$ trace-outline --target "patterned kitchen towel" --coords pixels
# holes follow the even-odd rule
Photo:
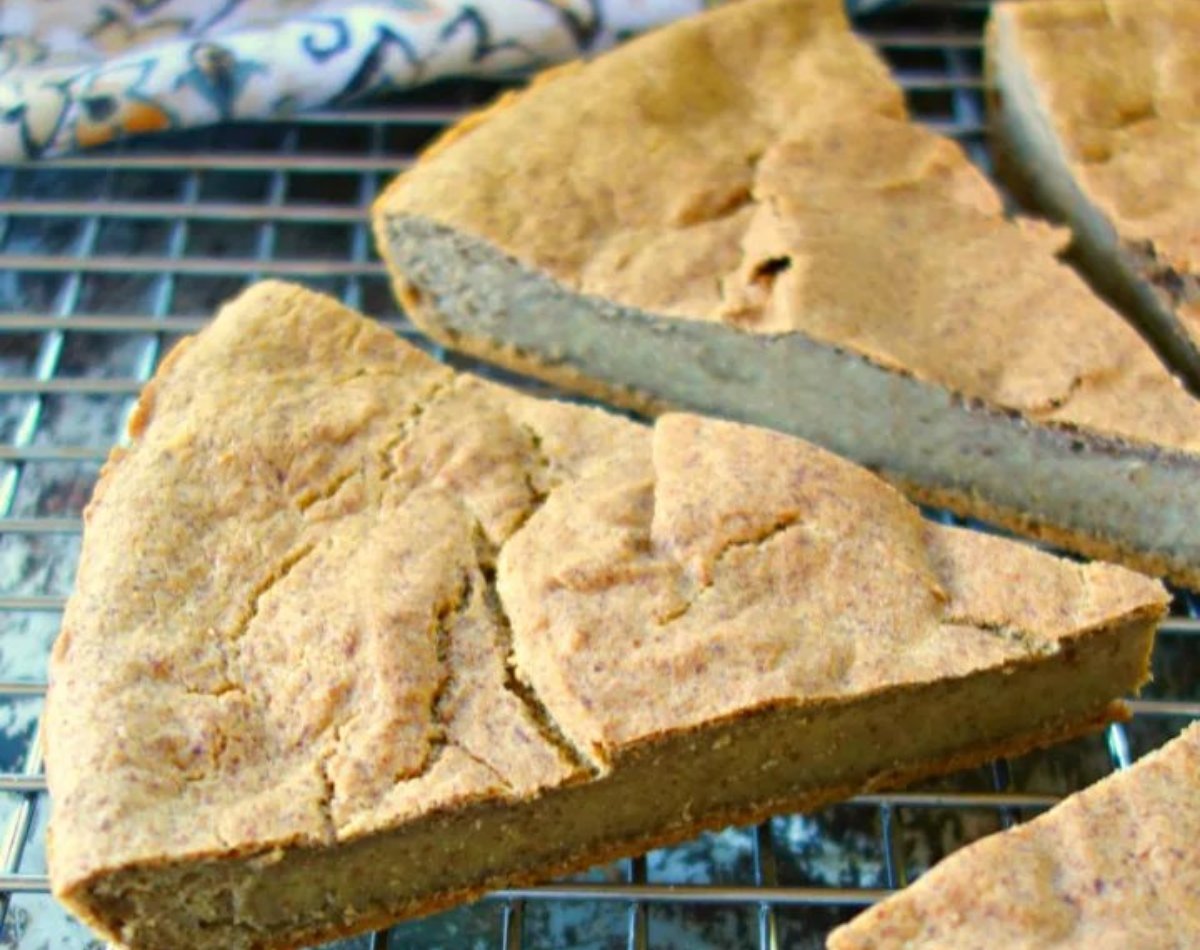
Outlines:
[[[0,0],[0,163],[73,151],[135,133],[175,129],[229,120],[274,117],[321,105],[335,108],[379,92],[401,89],[448,75],[477,75],[537,67],[598,50],[625,34],[640,31],[717,3],[713,0],[359,0]],[[883,6],[889,0],[847,0],[852,12]]]
[[[229,120],[278,116],[317,106],[337,107],[377,92],[399,89],[447,75],[476,75],[541,66],[599,49],[621,36],[700,10],[709,0],[376,0],[370,3],[329,0],[3,0],[0,4],[0,163],[60,153],[111,141],[126,134],[173,129]]]

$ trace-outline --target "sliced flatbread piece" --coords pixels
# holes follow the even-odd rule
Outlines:
[[[1070,797],[1039,818],[1010,831],[988,837],[948,857],[911,886],[860,915],[830,935],[828,950],[989,950],[993,948],[1099,948],[1187,950],[1196,946],[1200,929],[1200,727],[1197,722],[1164,747],[1144,757],[1130,768]]]
[[[958,146],[907,120],[901,95],[880,60],[848,30],[839,0],[744,0],[646,36],[590,63],[559,68],[462,123],[383,193],[373,211],[379,246],[392,267],[403,304],[426,331],[448,345],[586,393],[649,412],[685,407],[798,434],[879,471],[927,501],[1200,587],[1200,406],[1163,367],[1144,341],[1055,256],[1067,235],[1038,222],[1006,220],[996,194]]]
[[[87,512],[81,567],[54,653],[45,720],[47,773],[54,804],[49,862],[54,893],[103,935],[125,946],[153,950],[289,947],[431,911],[505,883],[530,882],[727,824],[822,803],[1074,735],[1125,713],[1119,698],[1140,686],[1165,593],[1157,582],[1114,566],[1062,561],[1014,542],[933,524],[877,477],[815,447],[777,433],[685,415],[666,415],[652,429],[593,409],[534,399],[439,365],[383,328],[303,289],[268,282],[229,305],[206,331],[174,350],[142,397],[131,424],[132,444],[109,460]]]
[[[1200,180],[1194,171],[1200,162],[1200,3],[1195,0],[1037,0],[996,5],[988,28],[987,64],[992,94],[990,101],[999,165],[1021,195],[1073,229],[1074,254],[1095,285],[1120,305],[1200,393]]]

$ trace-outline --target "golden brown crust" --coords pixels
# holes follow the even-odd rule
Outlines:
[[[1140,576],[1098,565],[1070,566],[1012,542],[928,524],[893,488],[856,466],[805,443],[767,430],[669,413],[653,426],[651,454],[623,455],[552,495],[499,555],[499,589],[512,622],[516,662],[575,746],[606,762],[619,758],[633,744],[801,696],[809,708],[871,694],[910,681],[956,677],[1043,651],[1054,653],[1063,643],[1139,602],[1158,586]]]
[[[333,301],[286,284],[262,283],[229,305],[204,332],[166,361],[132,418],[133,443],[110,461],[89,511],[79,576],[54,652],[46,715],[48,780],[55,798],[51,876],[57,895],[106,927],[138,927],[122,910],[100,909],[106,879],[193,863],[211,870],[263,853],[333,852],[481,804],[531,810],[542,797],[617,776],[649,748],[754,724],[776,709],[817,717],[897,694],[1003,675],[1012,683],[1059,668],[1105,633],[1123,658],[1090,677],[1084,716],[1140,682],[1151,625],[1166,607],[1159,583],[1110,565],[1077,565],[1001,540],[928,524],[886,483],[831,454],[776,432],[670,413],[649,428],[584,407],[537,400],[450,370]],[[964,757],[1078,728],[1059,710],[1007,723]],[[919,748],[896,769],[936,769],[957,761]],[[759,792],[733,808],[774,808]]]
[[[1200,444],[1200,409],[1132,330],[1056,258],[1067,236],[1040,223],[1004,219],[998,198],[959,147],[905,120],[900,93],[872,53],[851,35],[836,1],[751,0],[670,27],[530,89],[477,117],[389,187],[373,210],[385,258],[387,219],[429,219],[479,239],[581,294],[608,299],[654,314],[725,324],[752,333],[798,333],[863,354],[876,363],[1042,421],[1063,422],[1143,443],[1195,450]],[[780,106],[805,101],[802,111]]]
[[[1200,43],[1200,5],[1188,0],[1042,0],[996,5],[992,31],[1002,23],[1015,42],[1010,50],[1036,85],[1039,110],[1048,117],[1078,184],[1127,241],[1148,242],[1166,265],[1188,273],[1200,271],[1200,233],[1195,212],[1200,205],[1200,186],[1191,170],[1200,147],[1200,105],[1192,92],[1200,82],[1200,61],[1194,53]]]
[[[453,125],[446,128],[417,156],[416,162],[428,161],[450,146],[464,138],[477,128],[501,112],[517,105],[526,91],[570,74],[581,67],[582,63],[574,61],[547,68],[533,77],[524,89],[507,90],[486,105],[469,113]]]
[[[1195,859],[1196,838],[1200,833],[1200,724],[1194,724],[1174,740],[1133,765],[1064,800],[1049,812],[1013,830],[991,836],[953,854],[911,886],[870,909],[830,935],[829,950],[880,950],[1024,946],[1189,947],[1200,926],[1200,866]]]

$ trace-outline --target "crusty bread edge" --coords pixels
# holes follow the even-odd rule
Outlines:
[[[1092,201],[1080,183],[1044,102],[1036,95],[1035,82],[1025,70],[1015,35],[1022,4],[1002,3],[994,6],[985,30],[985,97],[988,114],[988,136],[997,176],[1023,206],[1069,226],[1074,236],[1066,257],[1087,280],[1092,289],[1124,316],[1158,352],[1161,359],[1195,395],[1200,396],[1200,340],[1166,295],[1146,275],[1138,261],[1146,255],[1124,239],[1104,212]]]
[[[1028,733],[1000,742],[965,750],[945,758],[924,762],[914,767],[881,773],[866,784],[853,784],[710,814],[705,818],[662,831],[589,849],[558,863],[539,868],[537,872],[498,875],[475,886],[443,892],[389,911],[364,916],[349,924],[318,928],[291,935],[285,940],[258,944],[259,950],[297,950],[313,944],[345,938],[468,903],[496,889],[514,889],[534,886],[587,868],[689,840],[704,832],[759,823],[777,815],[811,812],[859,794],[883,792],[901,788],[923,779],[979,766],[996,759],[1018,756],[1042,747],[1074,739],[1098,731],[1110,723],[1129,720],[1130,712],[1124,701],[1114,701],[1088,718]],[[89,914],[86,907],[74,903],[70,891],[55,894],[71,911],[107,937],[114,947],[131,950]]]
[[[969,492],[925,487],[886,470],[878,473],[901,489],[907,496],[921,503],[949,510],[959,516],[974,518],[1023,536],[1029,537],[1096,559],[1115,562],[1194,590],[1200,590],[1200,567],[1184,565],[1167,557],[1129,548],[1117,541],[1049,525],[1022,512],[990,504]],[[395,268],[391,268],[397,292],[405,311],[423,332],[443,346],[519,373],[650,418],[679,408],[633,388],[613,386],[589,376],[572,365],[550,363],[514,346],[497,343],[486,338],[449,332],[437,317],[436,310]]]

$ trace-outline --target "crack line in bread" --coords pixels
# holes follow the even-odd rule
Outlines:
[[[441,679],[431,699],[431,713],[435,726],[426,763],[417,775],[426,774],[449,740],[447,735],[449,715],[444,707],[455,675],[451,660],[451,633],[453,622],[469,603],[472,590],[472,580],[469,572],[465,571],[452,599],[436,608],[433,619],[436,658],[441,668]]]
[[[479,565],[466,567],[451,597],[433,608],[430,624],[436,645],[436,656],[441,668],[441,678],[431,698],[429,712],[433,724],[424,760],[416,769],[393,777],[393,784],[418,781],[429,776],[451,746],[491,774],[498,786],[507,792],[512,790],[511,783],[492,765],[477,755],[464,743],[451,739],[450,732],[455,717],[446,707],[453,693],[456,678],[452,658],[452,638],[455,625],[469,607],[475,587],[473,574]],[[334,804],[338,798],[337,782],[330,773],[330,762],[343,751],[342,735],[360,717],[360,713],[353,713],[343,721],[331,724],[329,745],[318,763],[325,791],[319,805],[326,820],[331,841],[341,837],[340,824],[334,816]]]
[[[781,512],[772,522],[746,537],[735,537],[717,551],[706,571],[707,576],[702,578],[704,588],[711,587],[715,573],[722,560],[738,549],[748,547],[760,547],[768,543],[781,533],[800,524],[802,514],[799,510]]]
[[[1092,374],[1078,374],[1071,379],[1066,388],[1061,394],[1046,397],[1042,404],[1029,407],[1026,411],[1031,418],[1038,419],[1067,407],[1074,397],[1088,384],[1100,378],[1103,374],[1096,373]]]
[[[446,495],[475,527],[477,555],[476,563],[468,567],[452,598],[435,606],[429,622],[443,674],[430,702],[429,715],[433,726],[423,762],[415,769],[393,777],[394,784],[420,780],[428,776],[451,745],[486,771],[502,789],[511,790],[511,783],[492,765],[449,736],[452,715],[445,708],[456,675],[450,660],[452,627],[469,605],[474,587],[471,573],[484,570],[486,559],[493,559],[499,549],[488,539],[477,514],[465,500]],[[456,390],[454,377],[437,382],[415,402],[396,428],[362,444],[353,465],[339,471],[324,485],[303,492],[291,501],[299,514],[307,516],[316,504],[334,499],[358,473],[366,475],[369,490],[382,491],[385,485],[395,484],[400,473],[395,464],[395,451],[419,433],[424,414]],[[337,515],[324,526],[305,517],[302,539],[253,589],[251,602],[228,641],[235,643],[244,637],[254,622],[263,599],[336,533],[343,516]],[[343,750],[343,736],[360,716],[355,713],[311,737],[314,742],[328,741],[328,747],[318,762],[324,793],[318,803],[332,841],[338,836],[339,823],[333,812],[340,792],[329,766]],[[507,687],[521,701],[533,723],[567,763],[579,767],[573,750],[565,750],[553,740],[554,728],[539,715],[540,703],[529,694]],[[233,662],[223,649],[221,654],[226,670],[218,695],[244,688],[235,683]],[[499,640],[500,657],[511,678],[510,658],[511,646]],[[363,462],[372,457],[381,463],[372,475],[364,472]],[[393,499],[399,508],[418,486],[413,486]],[[536,504],[522,517],[526,520],[546,498],[546,493],[535,493]],[[389,373],[357,373],[338,384],[367,375],[404,377]],[[499,629],[506,620],[501,610],[496,622]],[[525,426],[533,443],[537,433]],[[548,461],[541,455],[541,467],[548,467]]]
[[[496,539],[490,537],[479,512],[466,497],[442,496],[460,510],[470,523],[476,562],[467,569],[453,598],[437,606],[431,621],[443,674],[431,701],[430,715],[434,726],[425,760],[418,769],[393,779],[395,784],[427,778],[451,746],[486,770],[504,791],[512,793],[514,786],[497,768],[450,735],[455,714],[446,708],[454,701],[456,674],[452,659],[453,627],[469,608],[480,580],[479,593],[487,610],[503,675],[501,687],[518,701],[530,725],[570,771],[594,776],[600,773],[598,765],[569,742],[532,685],[524,681],[515,665],[510,622],[495,582],[495,563],[504,546],[565,481],[551,478],[551,461],[541,447],[542,437],[535,427],[504,412],[505,419],[528,440],[530,466],[522,475],[530,497],[507,536]],[[380,460],[381,469],[374,479],[379,487],[397,482],[402,470],[396,465],[400,448],[421,438],[427,413],[435,406],[465,389],[461,378],[452,378],[435,385],[411,410],[398,429],[364,451]],[[331,747],[320,765],[328,790],[326,806],[331,821],[338,790],[328,771],[328,762],[338,754],[342,734],[354,717],[335,726]],[[339,478],[330,490],[319,493],[322,498],[332,497],[353,474]],[[398,507],[419,487],[414,485],[394,500]],[[426,481],[437,477],[429,471]]]
[[[969,615],[955,616],[947,614],[940,619],[943,625],[960,625],[968,626],[978,632],[993,635],[1005,641],[1019,644],[1029,655],[1048,655],[1058,652],[1061,648],[1060,642],[1053,638],[1007,623],[975,618]]]
[[[288,552],[280,561],[252,590],[250,603],[240,616],[236,626],[227,638],[231,642],[236,642],[244,637],[257,616],[262,600],[271,590],[284,581],[291,572],[306,558],[313,553],[317,545],[315,541],[304,541]]]
[[[600,774],[600,767],[594,759],[583,752],[569,739],[539,696],[534,686],[522,677],[514,656],[511,622],[497,586],[495,568],[481,566],[481,572],[486,585],[482,594],[493,620],[497,646],[504,663],[504,689],[518,700],[543,739],[554,748],[562,760],[574,769],[579,769],[594,777]]]
[[[704,566],[699,577],[700,585],[691,598],[654,618],[659,626],[666,626],[686,616],[714,586],[716,575],[724,559],[736,550],[751,547],[764,547],[780,535],[800,525],[801,513],[797,511],[783,512],[771,523],[751,536],[732,540],[723,546],[713,557],[710,563]],[[693,572],[685,562],[673,558],[680,568],[683,575],[687,576]]]
[[[391,480],[397,474],[393,457],[396,450],[411,437],[419,425],[422,417],[428,410],[447,396],[454,387],[456,377],[437,380],[423,396],[412,405],[409,415],[399,425],[396,432],[378,448],[377,455],[383,465],[382,483]]]
[[[319,759],[318,769],[322,785],[322,792],[316,803],[323,821],[326,840],[331,841],[337,840],[337,825],[333,815],[333,803],[336,793],[336,786],[329,769],[330,761],[340,746],[342,732],[346,724],[352,721],[353,717],[345,722],[334,725],[332,729],[332,740],[328,752]]]
[[[534,468],[541,476],[543,484],[539,485],[534,471],[526,471],[525,483],[534,502],[520,520],[513,532],[520,529],[544,504],[556,486],[546,484],[550,477],[550,461],[542,447],[543,437],[529,423],[513,420],[517,429],[527,436],[534,463]],[[494,555],[499,556],[499,550],[495,550]]]
[[[539,487],[533,473],[527,470],[524,476],[532,500],[507,538],[497,544],[491,540],[479,518],[475,518],[476,545],[479,571],[484,581],[483,596],[485,604],[493,621],[497,647],[503,662],[504,674],[503,688],[518,700],[542,739],[552,747],[564,763],[593,777],[601,773],[600,765],[571,741],[538,695],[534,685],[522,676],[517,664],[512,639],[511,621],[497,585],[496,565],[505,546],[543,507],[555,491],[563,486],[563,481]],[[515,428],[527,437],[535,468],[542,473],[544,479],[550,479],[551,466],[549,459],[542,447],[543,437],[530,423],[516,420],[507,411],[505,415]]]
[[[352,477],[360,471],[360,466],[356,460],[355,465],[338,473],[327,485],[307,490],[296,496],[294,502],[298,510],[303,514],[319,502],[331,500]]]
[[[454,715],[446,709],[455,684],[455,671],[452,659],[452,642],[454,626],[468,608],[475,592],[475,571],[481,571],[480,564],[464,571],[461,585],[452,601],[441,606],[435,613],[435,622],[438,660],[443,665],[444,677],[433,697],[432,713],[436,726],[425,766],[418,775],[404,776],[396,781],[405,781],[422,777],[432,771],[449,746],[454,747],[488,772],[505,791],[512,792],[512,786],[502,773],[484,759],[473,752],[466,743],[451,740],[449,733]],[[483,530],[475,520],[477,532]]]
[[[411,407],[409,413],[399,424],[394,434],[382,440],[382,444],[375,452],[382,465],[382,474],[379,479],[380,484],[388,482],[395,474],[391,461],[391,455],[415,430],[423,413],[438,401],[453,384],[453,378],[436,381]],[[336,473],[327,484],[303,491],[292,500],[300,514],[307,514],[309,510],[319,503],[332,500],[351,479],[362,471],[362,462],[370,453],[369,449],[354,459],[354,464]],[[332,384],[337,386],[369,376],[408,379],[404,374],[382,371],[360,372],[336,381]]]

